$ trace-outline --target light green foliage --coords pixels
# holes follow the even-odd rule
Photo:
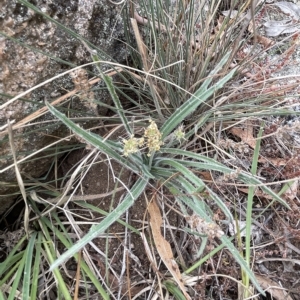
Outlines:
[[[234,70],[210,87],[207,80],[201,88],[187,101],[167,120],[159,131],[155,122],[151,120],[149,127],[145,130],[144,137],[147,145],[152,152],[153,156],[150,162],[142,156],[131,154],[128,160],[121,159],[117,151],[112,152],[115,158],[126,167],[132,170],[138,169],[143,170],[148,170],[137,174],[141,177],[128,194],[120,205],[112,212],[98,225],[91,228],[90,232],[52,264],[51,269],[52,270],[59,266],[63,261],[72,256],[94,238],[98,235],[103,232],[127,210],[131,206],[147,185],[149,178],[148,174],[158,181],[163,182],[167,181],[166,187],[172,192],[178,201],[181,201],[207,222],[212,223],[213,221],[203,197],[208,197],[216,203],[225,214],[229,220],[234,220],[230,212],[219,196],[212,192],[199,177],[195,175],[195,171],[203,169],[202,161],[209,161],[212,163],[205,163],[206,170],[216,170],[227,173],[232,173],[231,169],[224,166],[215,160],[206,158],[202,156],[189,151],[183,151],[176,148],[164,150],[162,143],[162,137],[165,137],[178,127],[184,118],[191,114],[195,109],[228,81],[234,75]],[[49,110],[69,127],[73,132],[77,133],[89,143],[93,145],[108,155],[110,155],[112,150],[108,146],[108,141],[94,135],[89,134],[50,105],[48,104]],[[258,289],[263,292],[256,281],[254,275],[237,250],[225,235],[219,238],[229,250]],[[137,150],[142,141],[132,138],[131,142],[124,143],[132,150],[126,149],[127,153]],[[252,178],[250,174],[241,172],[238,177],[247,184],[251,180],[261,183],[256,179]],[[217,67],[219,70],[225,62],[229,55],[225,55],[225,57]],[[116,93],[113,93],[113,100],[118,101],[119,111],[123,111],[119,101],[116,98]],[[129,122],[123,113],[121,120],[129,127]],[[176,161],[176,156],[182,156],[183,152],[186,159]],[[176,173],[179,175],[172,179],[172,175]],[[185,167],[185,164],[190,164],[190,168]],[[123,152],[124,148],[119,150]],[[207,192],[202,194],[203,190]],[[126,144],[129,143],[130,147]]]
[[[181,142],[185,140],[185,133],[183,129],[183,127],[181,124],[174,132],[175,139],[179,142],[181,143]]]
[[[136,138],[132,135],[128,140],[123,139],[124,146],[123,153],[124,151],[124,156],[126,157],[131,154],[134,153],[138,152],[140,147],[142,147],[144,144],[144,138]]]

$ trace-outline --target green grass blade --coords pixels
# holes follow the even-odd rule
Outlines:
[[[12,287],[9,294],[8,300],[12,300],[16,297],[17,289],[21,287],[20,281],[22,276],[26,260],[28,248],[25,249],[24,254],[20,262],[19,266],[15,275]],[[20,292],[19,290],[18,292]]]
[[[163,285],[165,285],[166,289],[173,295],[176,300],[186,300],[186,298],[181,291],[173,281],[167,280],[163,282]]]
[[[23,236],[16,246],[14,247],[5,260],[5,261],[0,264],[0,279],[3,275],[5,271],[6,272],[8,265],[11,265],[14,257],[14,255],[19,249],[26,239],[26,236]]]
[[[251,253],[251,243],[252,235],[251,230],[252,220],[252,216],[253,200],[255,193],[255,188],[254,186],[250,186],[248,190],[247,206],[246,215],[246,229],[245,252],[245,259],[248,266],[250,267]],[[253,156],[251,170],[252,175],[256,175],[258,163],[260,148],[261,139],[263,131],[263,126],[261,126],[256,143]],[[249,279],[249,275],[247,272],[243,278],[243,284],[244,284],[246,288],[244,291],[244,295],[247,299],[250,295],[249,290],[249,286],[250,282]]]
[[[248,276],[259,292],[265,295],[264,291],[262,289],[259,285],[253,273],[243,258],[227,236],[224,235],[219,238],[222,242],[228,249],[232,254],[235,260],[237,261]],[[176,195],[176,196],[181,198],[185,203],[188,206],[203,219],[208,222],[213,222],[209,215],[198,205],[188,197],[184,196],[185,195],[181,196]],[[177,176],[178,183],[182,185],[187,194],[192,195],[196,192],[194,187],[190,187],[192,186],[187,182],[183,176],[179,176],[178,178]]]
[[[231,53],[229,52],[224,55],[224,56],[211,72],[209,74],[207,77],[207,78],[202,84],[200,88],[196,91],[195,95],[200,95],[206,91],[209,85],[212,81],[214,77],[222,68],[228,60],[230,56]]]
[[[132,131],[129,125],[128,119],[126,117],[124,113],[124,111],[119,98],[115,90],[112,80],[109,76],[103,74],[102,79],[103,77],[104,82],[105,82],[109,92],[113,100],[116,107],[117,112],[129,136],[133,135],[132,134]]]
[[[194,112],[199,105],[205,101],[219,89],[223,87],[223,85],[231,79],[235,73],[236,69],[232,69],[229,73],[208,89],[204,91],[202,87],[188,100],[175,111],[164,124],[161,128],[162,136],[163,140],[169,134],[177,127],[179,126],[186,117]],[[222,61],[223,66],[226,63],[227,59],[225,56]]]
[[[38,232],[34,232],[30,237],[29,241],[27,246],[26,257],[23,279],[23,286],[22,290],[23,298],[24,300],[28,300],[32,299],[30,296],[31,275],[32,260],[33,256],[33,251],[35,244],[37,233]]]
[[[206,188],[206,186],[200,178],[198,177],[191,171],[182,164],[174,160],[168,159],[163,159],[161,160],[160,161],[160,166],[164,166],[165,165],[170,166],[177,170],[178,171],[187,179],[191,182],[197,187],[197,191],[199,192],[203,191],[204,188]]]
[[[207,207],[204,201],[201,201],[200,197],[198,196],[196,188],[182,176],[178,176],[175,180],[170,182],[171,187],[173,188],[171,192],[179,186],[184,190],[185,194],[181,193],[174,196],[176,196],[189,207],[193,210],[192,211],[202,218],[207,222],[212,222],[212,220],[208,213]]]
[[[65,300],[72,300],[72,298],[67,287],[63,278],[59,270],[59,269],[56,268],[53,272],[56,279],[58,288],[59,290],[63,295]],[[47,256],[48,259],[50,263],[53,263],[56,256],[52,249],[51,250],[48,244],[49,243],[43,236],[43,241],[42,239],[44,249],[46,250]],[[50,245],[52,242],[51,240]]]
[[[66,260],[71,257],[80,250],[88,243],[92,241],[95,238],[101,233],[102,233],[112,224],[128,209],[132,206],[134,202],[138,197],[144,190],[148,182],[149,181],[142,178],[139,178],[122,202],[122,203],[117,206],[113,211],[109,213],[107,217],[97,225],[92,226],[88,234],[87,234],[73,246],[63,254],[51,265],[50,270],[56,269],[60,264]]]
[[[260,286],[255,276],[250,268],[239,252],[231,242],[229,238],[227,236],[223,236],[219,239],[221,239],[222,243],[226,246],[233,256],[234,258],[240,265],[243,270],[248,276],[258,291],[264,296],[265,296],[265,292],[264,291]]]
[[[59,119],[69,128],[76,134],[92,145],[120,163],[129,169],[137,173],[139,172],[139,169],[133,164],[111,148],[103,139],[102,137],[98,136],[95,135],[81,128],[60,112],[48,103],[46,103],[47,107],[48,107],[50,112]]]
[[[208,164],[207,167],[208,170],[214,170],[219,171],[225,174],[230,174],[236,170],[231,169],[212,159],[196,153],[179,149],[165,148],[161,148],[160,153],[166,153],[185,156],[185,157],[199,160],[204,162]],[[261,181],[250,174],[242,171],[238,174],[238,178],[246,184],[251,185],[259,185],[263,191],[273,197],[273,199],[277,201],[287,208],[290,209],[289,205],[278,195],[274,192],[267,186],[264,186]],[[191,167],[195,162],[187,162],[187,160],[182,160],[184,164],[190,164]],[[157,159],[157,164],[159,164],[160,159]]]
[[[1,278],[0,283],[0,287],[16,273],[17,269],[18,269],[22,259],[25,251],[22,252],[22,253],[15,262],[15,263],[12,264],[10,268],[8,268],[6,273]]]
[[[261,181],[254,177],[249,174],[245,173],[246,172],[241,172],[238,177],[240,179],[250,186],[252,185],[255,186],[260,186],[261,189],[266,193],[273,197],[273,199],[277,201],[284,206],[289,209],[291,209],[289,205],[279,196],[274,192],[267,186],[264,185]]]
[[[109,300],[109,296],[103,288],[98,279],[89,268],[85,262],[81,261],[80,264],[82,265],[80,265],[82,269],[87,275],[93,283],[101,296],[103,300]],[[73,245],[70,240],[64,229],[62,233],[47,219],[43,217],[42,221],[49,229],[53,231],[56,236],[63,244],[66,248],[70,249]],[[54,212],[54,218],[59,222],[62,227],[64,225],[59,221],[58,217]],[[78,260],[78,254],[75,254],[74,256],[76,260],[77,262]]]
[[[108,76],[102,73],[101,72],[101,77],[105,83],[110,94],[112,98],[116,108],[115,109],[119,116],[126,130],[128,135],[130,136],[132,135],[132,131],[129,125],[128,119],[126,117],[121,103],[119,98],[117,94],[112,80],[111,77]]]
[[[37,293],[38,289],[38,283],[40,267],[39,268],[41,261],[41,246],[42,236],[42,232],[39,232],[35,246],[35,258],[33,267],[32,282],[31,290],[30,299],[38,299]]]
[[[101,214],[105,216],[107,216],[109,213],[91,204],[84,201],[76,201],[76,204],[89,210],[89,211],[93,211]],[[135,228],[125,222],[121,220],[117,220],[117,222],[125,227],[126,227],[130,230],[138,235],[140,235],[140,232]]]
[[[163,159],[159,162],[163,165],[165,164],[171,166],[177,170],[187,179],[195,185],[197,189],[196,193],[200,193],[201,192],[205,189],[208,194],[208,198],[209,197],[215,201],[216,203],[224,213],[229,220],[233,220],[233,218],[229,209],[228,208],[220,198],[212,191],[208,188],[202,180],[191,171],[182,164],[175,160]]]

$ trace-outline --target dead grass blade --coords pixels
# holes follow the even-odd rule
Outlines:
[[[162,219],[160,211],[156,201],[155,196],[154,196],[148,207],[148,211],[150,215],[150,224],[154,241],[155,241],[156,248],[159,254],[165,265],[168,269],[181,290],[186,298],[191,300],[190,296],[188,295],[184,286],[182,277],[178,266],[173,256],[170,244],[165,240],[161,233],[160,228],[162,224]]]
[[[145,45],[143,41],[138,28],[137,21],[136,19],[131,19],[131,23],[137,43],[139,52],[140,53],[143,64],[144,69],[146,72],[150,72],[153,66],[149,67],[148,63],[146,46]],[[161,109],[161,105],[163,104],[163,102],[161,98],[158,102],[159,94],[156,90],[155,86],[151,77],[147,78],[147,79],[151,92],[151,94],[153,98],[155,106],[160,117],[162,117]]]
[[[8,127],[9,141],[12,154],[14,162],[16,176],[19,187],[25,203],[24,222],[24,227],[27,237],[28,239],[29,237],[29,208],[28,206],[26,193],[24,183],[20,172],[18,167],[14,143],[13,131],[11,125],[10,120],[8,120]]]
[[[12,129],[15,130],[36,119],[40,117],[48,112],[48,108],[49,107],[45,106],[35,111],[31,114],[18,122],[12,126]],[[62,96],[51,102],[51,105],[55,106],[53,105],[63,104],[66,99],[69,98],[74,95],[81,90],[79,89],[81,88],[75,88],[75,89]],[[89,80],[88,84],[91,86],[101,81],[101,78],[96,78]],[[119,67],[116,71],[112,71],[106,74],[108,76],[112,76],[116,74],[122,70]],[[8,133],[8,129],[1,132],[0,133],[0,137],[5,135]]]
[[[81,259],[81,251],[79,251],[78,256],[77,266],[76,277],[76,282],[74,296],[74,300],[78,300],[79,298],[78,299],[79,289],[80,275],[81,267],[80,269]]]

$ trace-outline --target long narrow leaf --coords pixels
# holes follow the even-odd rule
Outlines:
[[[85,245],[89,243],[101,233],[102,233],[122,215],[128,209],[132,206],[134,202],[144,190],[148,182],[149,181],[142,178],[139,178],[135,184],[119,206],[117,207],[101,222],[98,225],[92,226],[88,234],[86,235],[80,240],[72,247],[62,255],[51,265],[50,270],[53,270],[66,260],[82,249]]]
[[[241,256],[238,250],[236,249],[227,236],[224,235],[219,238],[222,242],[228,249],[232,254],[234,258],[248,275],[250,279],[260,293],[265,294],[261,287],[259,285],[254,275],[249,267],[245,261]],[[205,220],[209,222],[213,222],[209,215],[204,213],[203,211],[197,204],[188,197],[184,196],[180,196],[185,203],[196,213]],[[178,181],[182,184],[183,184],[184,188],[188,194],[193,195],[191,194],[195,193],[195,188],[190,189],[190,187],[182,176],[178,177]]]
[[[0,264],[0,277],[1,279],[4,273],[7,269],[8,266],[12,264],[12,260],[14,256],[14,255],[19,249],[26,239],[26,236],[23,236],[16,246],[14,247],[5,260],[5,261]]]
[[[117,112],[120,118],[121,119],[125,129],[126,129],[128,135],[130,136],[132,135],[132,131],[129,125],[128,119],[126,117],[124,113],[123,108],[121,104],[120,100],[115,90],[111,77],[108,76],[102,73],[101,76],[105,83],[111,96],[116,107]]]
[[[251,232],[252,218],[253,200],[255,193],[255,187],[251,186],[250,186],[248,190],[247,206],[246,215],[246,226],[245,255],[245,259],[248,266],[250,266],[250,264],[251,248],[250,250],[252,236]],[[252,162],[251,171],[252,175],[256,175],[260,149],[261,138],[263,131],[263,127],[262,125],[258,134],[258,139],[255,146]],[[247,289],[244,290],[244,295],[246,299],[250,296],[249,289],[249,278],[248,274],[245,274],[243,282]]]
[[[28,295],[30,295],[31,275],[32,260],[33,256],[33,251],[35,244],[37,233],[38,232],[34,232],[31,236],[30,238],[27,246],[26,259],[24,271],[23,280],[23,286],[22,290],[23,298],[25,300],[33,299]]]
[[[255,276],[252,271],[249,267],[245,261],[241,256],[239,252],[234,246],[231,242],[229,238],[227,236],[223,236],[220,238],[222,242],[228,249],[232,254],[234,258],[240,265],[246,274],[248,274],[249,277],[252,282],[259,292],[264,296],[265,296],[265,292],[264,291],[260,286]]]
[[[200,88],[196,91],[195,95],[200,95],[207,90],[207,89],[209,85],[212,81],[214,77],[222,68],[228,60],[229,57],[231,53],[229,52],[224,55],[224,56],[211,72],[209,74],[207,77],[207,78],[202,84]]]
[[[42,232],[39,232],[37,240],[35,247],[35,258],[33,268],[32,283],[31,290],[30,299],[38,299],[37,294],[38,283],[40,267],[39,268],[41,261],[41,248]]]
[[[190,181],[195,185],[197,189],[197,193],[201,192],[205,188],[208,193],[210,198],[214,200],[216,203],[221,209],[227,217],[229,220],[233,220],[233,218],[228,208],[220,198],[212,191],[206,186],[204,182],[191,171],[182,164],[175,160],[165,159],[166,160],[161,160],[161,164],[165,165],[163,164],[169,165],[173,167],[181,173],[184,177]]]
[[[176,155],[180,155],[184,156],[188,158],[195,159],[208,163],[207,168],[213,170],[219,171],[225,174],[229,174],[235,171],[231,169],[212,159],[196,153],[179,149],[166,148],[162,148],[160,151],[163,153],[167,153]],[[274,192],[267,186],[263,185],[261,181],[250,174],[242,171],[238,175],[238,179],[242,180],[245,184],[254,185],[259,185],[262,190],[266,193],[273,197],[273,198],[284,206],[290,209],[290,206],[278,195]],[[185,159],[182,164],[189,164]],[[158,165],[161,159],[157,159],[157,163]],[[192,166],[195,163],[191,162],[190,165]]]
[[[5,274],[5,275],[2,276],[0,282],[0,287],[15,274],[18,269],[22,259],[25,252],[24,250],[22,253],[22,254],[17,261],[13,264],[12,264],[11,268],[9,268]]]
[[[100,283],[98,278],[94,275],[93,271],[89,268],[85,262],[81,261],[81,265],[80,265],[82,269],[87,275],[93,283],[101,296],[103,300],[109,300],[109,296],[108,295]],[[73,244],[71,242],[69,238],[69,236],[64,234],[65,230],[62,231],[64,232],[60,232],[48,219],[44,218],[42,218],[42,222],[51,230],[52,230],[57,237],[63,244],[66,248],[70,249],[71,248]],[[56,221],[58,221],[61,225],[61,222],[58,217],[54,212],[54,217]],[[76,260],[77,262],[78,260],[78,254],[75,254],[74,256]]]
[[[8,300],[12,300],[14,299],[16,295],[19,291],[17,292],[18,287],[20,287],[20,282],[23,272],[25,264],[26,258],[26,254],[28,249],[27,247],[21,260],[19,266],[15,275],[13,284],[9,294]]]
[[[106,216],[110,214],[105,211],[91,204],[84,201],[76,201],[76,204],[89,210],[89,211],[93,211],[103,215]],[[121,220],[117,220],[117,222],[125,227],[126,227],[130,230],[138,235],[140,235],[140,232],[136,229],[130,225],[125,222]]]
[[[81,128],[60,112],[48,103],[46,103],[47,107],[48,107],[50,112],[59,119],[69,128],[76,134],[82,138],[90,144],[94,146],[110,157],[114,159],[129,169],[137,173],[139,172],[139,171],[138,167],[137,167],[128,160],[123,157],[118,153],[111,148],[107,144],[103,139],[102,137],[92,134],[85,130]]]
[[[80,263],[83,270],[87,275],[93,283],[101,296],[103,300],[109,300],[109,296],[108,295],[100,283],[98,279],[93,273],[90,269],[85,262],[81,261]],[[52,230],[57,237],[63,244],[66,248],[70,249],[73,245],[70,241],[68,237],[68,233],[66,236],[64,233],[66,231],[61,232],[47,219],[43,216],[42,221],[50,230]],[[78,262],[78,254],[73,255]],[[54,213],[54,217],[57,221],[58,220],[58,216]]]
[[[54,269],[53,272],[57,282],[57,285],[60,291],[63,295],[65,300],[72,300],[72,298],[67,287],[63,278],[59,270],[60,269]],[[44,237],[43,240],[43,245],[46,251],[48,259],[50,263],[54,263],[53,262],[55,258],[54,254],[50,248],[48,244],[48,242]]]
[[[187,101],[176,110],[164,124],[161,129],[163,139],[169,134],[177,127],[178,127],[185,118],[192,113],[193,113],[198,106],[205,101],[215,92],[219,89],[223,87],[225,83],[229,81],[235,73],[236,69],[232,69],[228,74],[207,90],[204,90],[201,88]],[[221,63],[226,64],[225,56]]]

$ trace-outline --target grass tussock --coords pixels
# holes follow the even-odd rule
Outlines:
[[[103,59],[96,47],[68,29],[69,33],[81,41],[91,58],[91,63],[67,71],[66,74],[85,68],[83,85],[76,76],[75,90],[37,110],[38,114],[50,113],[67,127],[73,137],[86,145],[87,153],[60,179],[58,175],[60,150],[55,155],[54,179],[25,181],[18,168],[19,163],[15,154],[13,163],[26,209],[22,219],[24,231],[14,244],[5,247],[7,252],[0,266],[1,298],[10,299],[18,295],[24,299],[39,299],[54,293],[58,299],[94,299],[98,294],[104,299],[153,299],[198,299],[207,297],[245,299],[257,293],[264,295],[265,282],[253,271],[255,240],[253,234],[253,226],[263,227],[262,218],[277,205],[284,212],[295,206],[298,170],[290,163],[279,171],[278,167],[299,158],[294,137],[287,132],[292,129],[297,134],[297,124],[280,126],[274,120],[275,116],[291,114],[293,104],[285,99],[285,93],[291,92],[295,82],[277,88],[266,69],[271,66],[264,61],[274,47],[272,41],[262,37],[258,22],[266,8],[258,1],[158,1],[123,2],[123,15],[128,51],[128,65],[122,65]],[[79,122],[85,117],[72,117],[73,111],[57,105],[75,94],[96,112],[96,105],[107,107],[106,115],[96,116],[101,122],[96,128],[86,128]],[[78,195],[85,179],[95,166],[107,169],[106,191],[96,195]],[[112,100],[111,104],[105,104],[95,98],[93,84],[102,83]],[[282,54],[283,61],[277,68],[283,68],[290,58],[293,47]],[[13,153],[15,137],[12,132],[20,123],[7,128]],[[102,201],[95,205],[87,201],[105,198],[110,203],[101,209]],[[140,250],[132,248],[131,239],[143,246]],[[118,243],[118,250],[109,248],[113,240]],[[294,142],[284,148],[284,138]],[[141,207],[141,215],[129,213]],[[266,161],[270,164],[268,168],[261,167]],[[276,151],[269,148],[280,143]],[[34,10],[30,3],[21,2]],[[24,93],[11,100],[23,97]],[[262,209],[257,212],[258,204]]]

